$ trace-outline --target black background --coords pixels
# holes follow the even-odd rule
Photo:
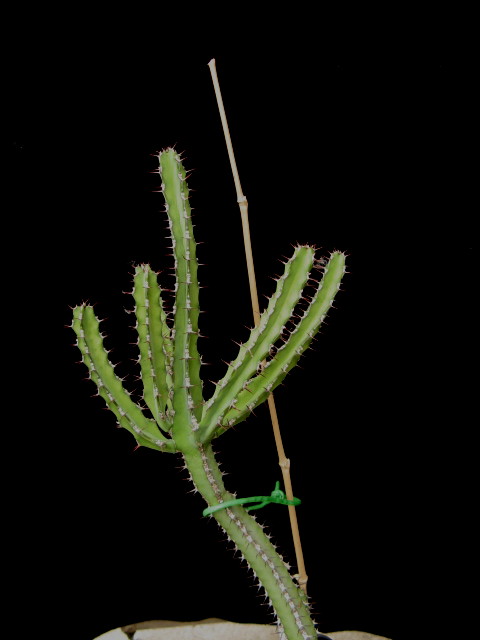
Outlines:
[[[244,193],[247,197],[259,293],[271,295],[281,256],[291,255],[294,243],[315,243],[325,254],[337,248],[348,253],[348,275],[316,344],[275,395],[295,493],[304,502],[298,511],[313,610],[322,630],[359,629],[403,640],[423,626],[439,633],[447,623],[459,626],[463,613],[452,604],[463,548],[450,546],[458,528],[468,530],[460,488],[470,483],[466,452],[472,444],[468,408],[469,311],[474,244],[469,200],[471,99],[467,60],[453,43],[463,36],[449,20],[395,29],[390,19],[356,30],[354,15],[348,33],[340,20],[317,27],[300,15],[253,20],[253,9],[236,28],[231,19],[205,10],[203,19],[216,16],[222,26],[199,24],[195,36],[183,32],[185,16],[111,15],[42,16],[11,19],[5,75],[11,202],[5,217],[5,356],[14,368],[4,387],[6,554],[15,559],[8,575],[9,595],[6,626],[33,628],[38,619],[54,633],[68,624],[68,637],[88,640],[116,626],[153,618],[187,620],[211,617],[267,624],[272,619],[248,572],[237,561],[217,526],[201,517],[202,499],[192,494],[179,458],[135,448],[132,436],[116,428],[77,361],[69,307],[86,300],[95,303],[121,374],[135,371],[133,317],[129,315],[132,264],[148,261],[171,284],[165,224],[155,153],[170,145],[183,152],[190,178],[201,269],[201,323],[206,395],[235,354],[234,342],[246,339],[251,313],[238,206],[207,62],[215,56]],[[241,496],[270,493],[280,474],[266,405],[252,418],[221,438],[216,446],[229,488]],[[295,563],[286,508],[273,506],[258,513],[286,558]],[[188,12],[189,27],[195,27],[196,16]]]

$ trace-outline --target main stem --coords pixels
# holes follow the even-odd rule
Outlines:
[[[280,638],[289,640],[308,639],[312,640],[317,637],[314,624],[310,616],[305,594],[294,582],[286,566],[258,523],[243,507],[238,505],[217,511],[212,515],[219,523],[245,559],[266,591],[279,620]],[[184,453],[185,462],[195,485],[210,507],[235,497],[224,488],[222,475],[215,458],[211,445],[199,445],[195,447],[189,447],[188,453]]]

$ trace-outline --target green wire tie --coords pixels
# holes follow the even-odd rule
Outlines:
[[[246,507],[246,511],[256,510],[262,508],[271,502],[286,505],[297,505],[301,504],[301,500],[297,498],[293,498],[293,500],[286,499],[285,493],[279,489],[280,483],[281,482],[277,481],[275,487],[270,496],[257,496],[245,498],[234,499],[220,503],[220,504],[208,507],[203,510],[203,516],[209,515],[222,509],[241,504],[252,502],[259,502],[260,504],[248,507]]]

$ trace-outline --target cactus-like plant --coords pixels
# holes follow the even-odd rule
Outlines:
[[[201,360],[197,350],[199,307],[196,250],[185,170],[176,150],[169,148],[159,154],[159,169],[171,233],[176,277],[174,307],[168,313],[156,273],[146,263],[135,267],[133,294],[135,308],[143,397],[152,417],[134,402],[116,374],[105,349],[93,307],[85,303],[74,308],[72,327],[77,336],[77,345],[93,382],[122,427],[130,431],[139,445],[165,452],[181,454],[195,486],[211,508],[235,497],[226,489],[212,449],[212,441],[231,427],[244,420],[282,381],[309,345],[331,305],[345,270],[345,255],[340,252],[333,252],[328,261],[316,260],[314,247],[297,246],[277,282],[276,289],[258,323],[217,385],[211,398],[204,400],[200,372]],[[281,638],[317,638],[305,594],[293,580],[286,565],[257,521],[239,503],[216,510],[211,514],[234,543],[266,591],[276,613]],[[298,309],[306,282],[316,287],[306,309]],[[320,281],[311,278],[311,270],[323,271]]]

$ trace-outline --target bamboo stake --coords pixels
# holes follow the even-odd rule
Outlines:
[[[214,58],[208,64],[212,78],[229,157],[233,175],[241,217],[250,291],[255,326],[259,323],[260,313],[256,283],[248,218],[248,204],[247,199],[243,193],[237,168],[221,93]],[[269,394],[268,403],[279,461],[282,472],[286,496],[288,500],[293,500],[293,492],[290,474],[290,460],[286,457],[281,436],[279,423],[273,395]],[[307,593],[306,585],[308,578],[305,567],[295,506],[289,504],[288,508],[298,569],[297,581],[302,590]]]

